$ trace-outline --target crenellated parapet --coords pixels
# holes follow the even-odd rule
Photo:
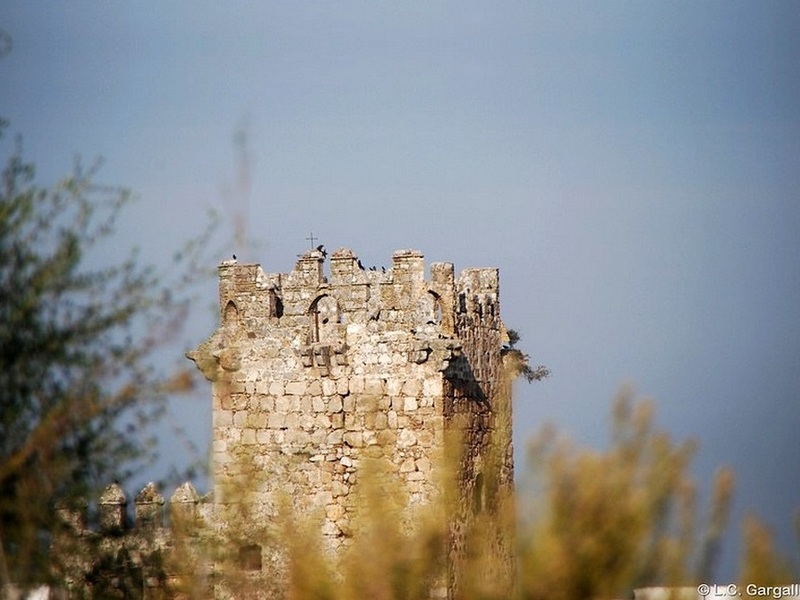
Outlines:
[[[99,496],[97,503],[97,529],[89,528],[88,503],[84,502],[58,505],[56,509],[60,520],[73,534],[84,535],[92,533],[105,534],[134,534],[146,531],[158,531],[168,527],[167,519],[171,522],[177,518],[185,520],[189,517],[193,520],[206,513],[211,506],[207,499],[201,498],[190,482],[185,482],[176,489],[170,498],[165,514],[165,500],[155,483],[150,482],[134,497],[133,508],[133,519],[130,518],[128,497],[120,485],[115,482],[108,485]]]
[[[211,381],[241,368],[242,353],[236,348],[249,339],[264,344],[274,340],[275,350],[266,353],[281,353],[288,348],[305,367],[318,367],[327,376],[331,368],[348,363],[349,332],[363,326],[372,332],[405,333],[414,338],[407,360],[419,363],[434,354],[444,371],[453,349],[457,352],[461,333],[474,324],[503,328],[499,318],[499,286],[497,269],[467,269],[456,280],[452,263],[431,263],[430,278],[426,280],[424,256],[416,250],[400,250],[393,253],[391,267],[366,269],[352,249],[340,248],[330,256],[330,276],[325,276],[325,254],[312,249],[301,256],[290,273],[265,273],[259,265],[225,261],[219,267],[220,328],[207,342],[188,355]]]
[[[60,525],[53,539],[52,554],[56,569],[63,574],[63,582],[71,597],[131,597],[154,598],[169,597],[179,586],[182,574],[191,568],[193,577],[204,570],[210,574],[212,564],[195,553],[192,560],[203,564],[187,564],[185,548],[196,547],[207,523],[211,521],[213,506],[208,500],[200,497],[191,483],[186,482],[177,488],[167,503],[154,483],[149,483],[134,497],[131,515],[128,496],[116,481],[106,487],[97,500],[95,514],[89,515],[89,504],[84,502],[57,505],[56,510]]]

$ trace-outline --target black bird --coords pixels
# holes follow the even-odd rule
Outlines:
[[[322,245],[317,246],[316,250],[322,253],[323,257],[327,257],[327,253],[324,248],[324,245],[320,244]]]
[[[358,267],[362,270],[364,270],[364,268],[363,264],[362,264],[360,259],[357,259],[357,263]]]
[[[233,260],[236,260],[237,259],[236,254],[233,254],[232,257]]]

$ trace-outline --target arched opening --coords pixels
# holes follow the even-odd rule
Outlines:
[[[337,324],[341,321],[337,303],[335,299],[328,295],[323,295],[315,299],[310,306],[309,312],[311,319],[311,326],[309,334],[311,343],[315,343],[333,339]]]
[[[231,299],[225,306],[223,313],[223,322],[226,326],[229,325],[233,325],[234,326],[238,324],[238,320],[239,312],[237,306]]]

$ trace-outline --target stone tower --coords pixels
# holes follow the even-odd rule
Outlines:
[[[442,466],[448,439],[459,439],[456,479],[460,504],[453,518],[451,548],[457,550],[459,525],[490,503],[493,492],[513,485],[510,403],[501,350],[506,333],[499,312],[499,280],[497,268],[467,269],[456,279],[452,263],[432,263],[426,279],[423,254],[412,250],[395,251],[390,268],[365,270],[351,249],[333,251],[326,274],[326,255],[313,249],[300,257],[291,273],[265,273],[259,265],[224,261],[219,268],[220,328],[189,356],[213,384],[213,500],[217,514],[237,514],[253,523],[266,523],[277,513],[281,497],[288,497],[300,514],[319,515],[327,546],[334,551],[346,543],[351,531],[351,494],[366,458],[384,459],[397,483],[405,488],[411,506],[433,501],[441,487],[436,471]],[[270,558],[258,544],[242,539],[241,555],[254,571],[266,568]]]

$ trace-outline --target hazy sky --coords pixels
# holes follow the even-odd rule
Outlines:
[[[200,230],[207,207],[245,216],[248,235],[260,249],[230,248],[270,271],[288,272],[311,231],[329,248],[352,247],[367,265],[389,264],[396,248],[419,248],[429,260],[500,268],[503,320],[522,334],[524,349],[554,372],[547,382],[517,388],[515,420],[520,474],[524,471],[524,442],[547,420],[583,443],[599,446],[607,440],[610,401],[623,381],[658,401],[658,423],[679,438],[694,437],[701,443],[695,470],[701,483],[721,464],[732,464],[738,473],[737,515],[754,507],[788,540],[791,514],[800,504],[800,6],[795,1],[566,2],[116,2],[0,0],[0,27],[13,37],[13,51],[0,61],[0,112],[24,138],[25,155],[37,163],[42,182],[67,173],[76,154],[104,157],[103,181],[130,186],[142,197],[122,226],[119,247],[141,246],[154,261]],[[208,394],[175,406],[173,419],[187,422],[188,435],[204,452],[210,432]],[[188,337],[196,343],[210,333],[212,321],[200,317]],[[246,159],[234,142],[237,131],[246,134]],[[182,461],[179,451],[167,445],[169,457]]]

